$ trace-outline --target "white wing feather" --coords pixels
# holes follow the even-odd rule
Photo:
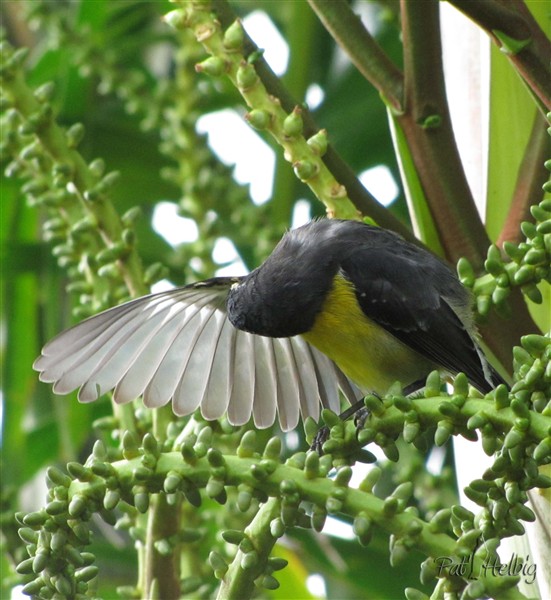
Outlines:
[[[41,381],[53,383],[55,393],[64,394],[79,388],[79,401],[89,403],[113,388],[116,403],[126,403],[143,394],[144,405],[154,409],[171,401],[176,415],[186,415],[199,408],[206,419],[216,419],[227,413],[230,424],[243,425],[252,417],[257,428],[271,427],[277,415],[284,431],[297,427],[300,414],[318,419],[321,405],[339,411],[338,386],[342,388],[349,400],[354,401],[358,392],[330,359],[300,338],[267,338],[240,331],[232,326],[227,317],[225,303],[231,281],[221,279],[144,297],[111,309],[84,321],[59,335],[47,344],[33,366],[39,372]]]

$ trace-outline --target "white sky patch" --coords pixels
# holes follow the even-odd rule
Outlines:
[[[446,447],[440,447],[434,446],[430,452],[426,462],[426,468],[429,473],[436,476],[440,475],[445,465],[446,451]]]
[[[308,106],[310,110],[314,110],[319,107],[325,98],[325,94],[322,88],[316,83],[311,83],[306,91],[305,99]]]
[[[239,259],[226,266],[216,270],[215,276],[220,277],[242,276],[247,275],[249,271],[244,264],[240,259]]]
[[[240,258],[234,245],[230,239],[221,236],[216,242],[213,250],[212,257],[215,263],[225,265],[215,271],[215,276],[240,276],[248,274],[248,270]]]
[[[250,194],[255,204],[262,204],[270,198],[272,192],[275,164],[275,153],[251,128],[236,112],[230,109],[226,109],[201,116],[197,122],[197,131],[208,135],[209,146],[226,165],[235,165],[234,178],[239,184],[250,185]]]
[[[291,229],[295,229],[305,224],[311,220],[310,204],[307,200],[301,199],[295,203],[293,210]]]
[[[184,243],[192,242],[198,240],[198,227],[193,219],[181,217],[178,213],[178,208],[176,204],[171,202],[160,202],[155,207],[152,218],[152,225],[155,231],[165,239],[170,245],[175,246]]]
[[[23,593],[23,585],[16,585],[11,591],[11,597],[10,595],[11,600],[27,600],[28,596],[27,595]]]
[[[318,598],[327,598],[327,593],[325,581],[322,575],[316,573],[308,576],[306,580],[306,585],[309,592],[313,595]]]
[[[243,26],[248,34],[259,48],[264,50],[263,57],[276,75],[281,76],[286,72],[289,60],[289,48],[285,40],[266,13],[260,10],[255,10],[243,19]]]
[[[354,539],[355,535],[351,524],[342,521],[328,515],[323,528],[323,533],[329,535],[343,539],[350,540]]]
[[[166,278],[155,283],[151,286],[151,293],[158,293],[167,291],[171,290],[175,288],[175,285],[173,284],[168,280]]]
[[[360,173],[359,179],[366,188],[383,206],[387,206],[398,197],[399,192],[399,188],[391,173],[390,169],[384,165],[378,165]]]
[[[212,255],[213,260],[218,264],[224,264],[231,261],[235,261],[238,257],[238,254],[236,250],[234,245],[231,240],[225,237],[221,237],[216,240],[213,250]]]

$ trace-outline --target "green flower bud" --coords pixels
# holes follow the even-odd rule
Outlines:
[[[548,211],[544,210],[540,205],[534,205],[530,207],[530,211],[535,220],[540,222],[544,222],[550,219],[551,217]]]
[[[351,468],[348,466],[344,466],[338,470],[334,481],[335,485],[343,487],[348,487],[350,481],[353,473]]]
[[[143,214],[142,209],[138,206],[134,206],[128,210],[122,215],[121,220],[125,227],[129,227],[133,225]]]
[[[525,221],[521,223],[521,229],[524,235],[529,239],[535,238],[537,234],[537,230],[536,227],[533,223],[526,221]]]
[[[267,129],[270,125],[272,117],[268,111],[259,109],[254,109],[245,115],[245,119],[251,124],[251,126],[258,130],[263,130]]]
[[[413,423],[404,422],[403,435],[404,440],[408,443],[412,443],[418,436],[420,432],[421,428],[420,423],[417,422]]]
[[[74,123],[66,132],[67,144],[69,148],[77,148],[83,138],[85,133],[85,129],[83,123]]]
[[[220,496],[225,490],[224,481],[210,477],[205,488],[205,491],[208,497],[215,499]]]
[[[89,165],[89,169],[91,173],[94,177],[98,178],[102,177],[105,171],[105,163],[103,159],[99,158],[92,161]]]
[[[538,224],[537,228],[537,232],[542,235],[547,235],[551,233],[551,219],[546,221],[539,224]],[[550,182],[548,188],[549,186],[551,192],[551,182]]]
[[[280,518],[274,518],[270,523],[270,532],[272,536],[277,539],[283,536],[285,532],[285,526]]]
[[[188,18],[184,10],[178,9],[171,11],[163,16],[163,20],[171,27],[178,30],[182,30],[188,26]]]
[[[323,409],[321,413],[321,417],[323,421],[327,426],[331,428],[334,426],[342,423],[338,415],[329,409]]]
[[[46,474],[49,481],[56,485],[60,485],[68,488],[72,481],[70,477],[62,472],[61,470],[53,466],[48,468]]]
[[[257,441],[257,436],[255,430],[248,430],[242,437],[240,441],[239,445],[237,449],[237,455],[242,458],[250,458],[255,455],[256,451]]]
[[[97,576],[99,572],[99,568],[94,565],[90,565],[76,571],[75,574],[75,580],[78,582],[83,581],[87,582],[92,580]]]
[[[296,106],[290,114],[284,119],[282,128],[284,135],[290,138],[299,137],[302,133],[303,128],[302,109],[300,106]]]
[[[224,33],[223,38],[223,46],[230,52],[236,52],[242,50],[245,36],[243,28],[239,19],[237,19],[230,25]]]
[[[312,512],[311,519],[311,524],[313,529],[318,532],[321,532],[325,524],[326,519],[327,515],[325,508],[314,505]]]
[[[210,76],[217,77],[223,75],[226,69],[226,64],[224,60],[219,57],[212,56],[195,65],[195,70],[199,73],[203,72]]]
[[[431,556],[421,563],[420,576],[420,580],[423,585],[427,585],[431,583],[438,575],[438,570],[439,568],[433,558]]]
[[[201,496],[199,492],[196,488],[190,488],[185,490],[184,494],[187,501],[193,506],[197,508],[201,506],[202,502]]]
[[[472,288],[474,285],[476,279],[474,271],[472,266],[469,261],[465,257],[461,257],[457,264],[457,270],[458,276],[462,284],[467,287]]]
[[[391,517],[395,515],[399,512],[400,508],[400,504],[396,498],[390,496],[385,499],[383,505],[383,514],[386,518]]]
[[[221,578],[227,572],[228,566],[223,557],[219,553],[215,551],[211,551],[208,559],[211,567],[215,573],[217,578]]]
[[[476,300],[478,313],[482,316],[486,316],[489,312],[491,307],[491,296],[484,294],[480,294]]]
[[[34,92],[34,96],[39,103],[45,103],[49,102],[53,99],[55,92],[55,86],[53,82],[49,81],[37,88]]]
[[[275,590],[279,588],[280,587],[280,583],[278,582],[276,578],[271,575],[264,575],[262,578],[261,582],[261,586],[265,589],[271,590]]]
[[[39,593],[44,585],[44,581],[42,577],[39,577],[34,580],[28,583],[22,588],[22,592],[26,595],[36,597]]]
[[[491,274],[495,276],[499,275],[503,270],[503,263],[501,258],[501,254],[499,250],[496,245],[491,244],[488,250],[487,258],[484,264],[486,271]]]
[[[328,145],[328,137],[326,129],[322,129],[307,140],[308,145],[314,154],[320,157],[324,156],[327,151]]]
[[[134,496],[134,504],[136,508],[140,513],[144,514],[148,511],[149,507],[149,495],[145,489],[137,486]]]
[[[300,160],[293,163],[293,168],[296,175],[301,181],[307,181],[311,179],[317,175],[319,171],[319,167],[317,163],[304,159],[305,160]]]
[[[365,513],[361,513],[354,519],[353,526],[353,532],[358,538],[360,542],[363,546],[367,545],[371,539],[373,531],[372,522]]]
[[[139,441],[135,433],[129,431],[125,431],[122,438],[123,451],[123,455],[126,460],[131,460],[140,456],[139,445]]]
[[[450,421],[444,420],[438,421],[438,423],[434,438],[436,446],[443,446],[449,439],[453,433],[454,429],[454,425]]]
[[[426,380],[426,384],[424,392],[424,397],[429,398],[434,397],[440,395],[442,384],[441,377],[439,372],[435,370],[431,372],[428,376]]]
[[[517,245],[510,242],[506,241],[503,245],[504,252],[513,260],[516,262],[520,262],[524,257],[525,251],[521,250]]]
[[[534,451],[533,456],[538,464],[545,464],[551,455],[551,436],[548,436],[539,442]]]
[[[87,499],[83,495],[77,494],[71,499],[68,509],[69,514],[73,517],[77,517],[84,513],[84,512],[87,509],[88,503]]]
[[[240,91],[245,92],[249,91],[252,87],[258,83],[259,79],[253,66],[247,62],[243,62],[238,68],[236,75],[236,79],[238,87]]]
[[[497,286],[492,293],[492,302],[496,305],[503,304],[510,294],[512,290],[508,287],[503,287]]]
[[[543,301],[543,297],[541,292],[535,283],[530,283],[521,286],[521,290],[523,294],[527,296],[533,303],[537,304],[541,304]]]
[[[440,127],[442,123],[442,119],[441,115],[435,114],[434,115],[430,115],[419,121],[418,120],[418,124],[424,129],[435,129]]]

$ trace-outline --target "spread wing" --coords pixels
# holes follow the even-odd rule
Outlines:
[[[503,381],[487,362],[480,349],[474,340],[474,327],[470,321],[470,299],[467,292],[444,263],[436,260],[396,237],[389,246],[361,248],[351,254],[342,266],[344,274],[354,285],[359,303],[365,314],[405,344],[452,374],[464,372],[472,384],[485,394]]]
[[[296,427],[300,415],[319,418],[320,405],[339,411],[338,386],[353,402],[355,391],[333,362],[301,338],[267,338],[236,330],[226,316],[226,300],[229,288],[236,279],[216,278],[204,282],[140,298],[98,314],[63,332],[47,344],[33,366],[39,372],[41,381],[52,383],[55,393],[66,394],[80,387],[78,397],[81,402],[91,402],[114,388],[114,402],[126,403],[142,395],[146,407],[157,408],[171,401],[175,415],[187,415],[199,408],[206,419],[217,419],[226,413],[231,424],[242,425],[252,416],[257,427],[264,428],[273,424],[277,413],[282,429],[286,431]]]

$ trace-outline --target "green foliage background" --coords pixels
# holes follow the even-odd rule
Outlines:
[[[47,467],[86,459],[97,435],[115,446],[121,433],[108,424],[113,411],[108,399],[89,405],[78,404],[75,397],[55,397],[47,385],[40,384],[30,366],[46,340],[78,319],[134,295],[144,293],[151,282],[165,277],[177,285],[214,275],[213,246],[219,237],[228,237],[250,269],[263,260],[290,222],[298,198],[308,198],[314,216],[324,214],[324,207],[296,176],[269,135],[262,136],[277,149],[273,197],[266,205],[254,206],[245,189],[233,182],[231,168],[221,165],[194,128],[197,117],[227,106],[244,113],[243,101],[227,79],[195,73],[194,66],[206,56],[189,31],[174,31],[160,21],[174,7],[167,2],[84,0],[71,2],[13,2],[2,5],[5,35],[13,47],[29,47],[25,70],[26,85],[35,90],[53,80],[56,90],[48,95],[57,123],[82,140],[77,149],[88,165],[101,156],[107,171],[121,174],[102,189],[132,233],[129,251],[135,259],[125,274],[91,275],[92,286],[67,285],[82,280],[75,276],[83,256],[79,244],[66,248],[67,223],[55,220],[62,204],[33,201],[40,194],[28,182],[62,192],[66,183],[60,170],[29,169],[9,155],[18,142],[10,137],[9,114],[4,112],[2,134],[3,166],[8,176],[2,179],[1,235],[2,245],[2,389],[3,393],[2,478],[3,527],[2,596],[19,580],[12,565],[26,557],[13,517],[14,510],[37,509],[24,504]],[[415,160],[400,134],[395,148],[389,133],[387,109],[377,89],[350,64],[337,69],[339,48],[306,2],[233,2],[230,8],[242,17],[257,7],[266,11],[289,43],[290,63],[282,83],[298,104],[303,101],[309,85],[316,82],[324,91],[324,102],[312,114],[318,125],[328,130],[330,142],[355,174],[383,163],[400,182],[397,153],[415,197]],[[368,549],[360,549],[356,540],[340,540],[295,527],[274,553],[290,562],[277,576],[281,588],[261,593],[273,598],[307,598],[306,573],[323,573],[329,598],[395,598],[403,595],[402,579],[417,585],[419,556],[412,552],[400,566],[400,578],[388,564],[388,535],[377,529]],[[487,230],[490,240],[497,242],[517,197],[515,241],[520,241],[520,221],[530,219],[529,206],[541,201],[545,171],[535,169],[530,182],[537,195],[519,191],[517,172],[528,169],[526,162],[541,163],[543,120],[536,126],[537,104],[497,49],[493,59]],[[397,484],[413,480],[418,487],[413,502],[427,518],[439,509],[457,502],[453,456],[449,449],[441,476],[430,476],[422,469],[426,454],[411,452],[408,446],[395,469],[385,465],[377,493],[384,499]],[[92,548],[101,572],[94,594],[104,598],[116,597],[116,587],[135,585],[137,564],[132,535],[111,529],[97,520]],[[409,228],[413,219],[419,223],[433,249],[455,261],[462,255],[461,244],[445,243],[446,226],[426,210],[426,196],[432,192],[419,186],[416,198],[417,214],[408,212],[403,187],[386,215],[371,215],[382,225]],[[244,528],[250,515],[222,512],[227,509],[206,498],[200,515],[186,508],[185,522],[202,529],[202,539],[184,555],[184,574],[194,575],[193,554],[205,560],[210,548],[224,547],[216,533],[224,527]],[[178,204],[182,215],[197,220],[199,240],[174,249],[150,227],[155,204],[168,200]],[[399,69],[404,68],[399,11],[394,2],[369,3],[377,18],[376,42]],[[536,331],[524,308],[513,324],[490,319],[488,344],[505,365],[520,334]],[[549,330],[549,288],[540,285],[543,302],[531,312],[542,331]],[[481,269],[485,250],[474,244],[467,253],[476,270]],[[484,230],[466,211],[463,231]],[[83,216],[68,209],[72,232]],[[138,416],[142,427],[155,428],[143,410]],[[213,592],[213,582],[197,589],[206,598]],[[284,456],[291,454],[287,438],[283,438]],[[359,198],[370,203],[369,193],[360,191]],[[510,118],[512,106],[523,121]],[[139,207],[141,216],[134,221],[133,207]],[[27,156],[40,162],[40,150]],[[406,125],[391,115],[398,130]],[[115,413],[122,424],[129,414]],[[518,295],[514,308],[525,305]],[[84,135],[73,127],[82,122]],[[529,6],[541,12],[540,2]],[[300,448],[307,445],[299,433]],[[260,444],[270,436],[262,433]]]

